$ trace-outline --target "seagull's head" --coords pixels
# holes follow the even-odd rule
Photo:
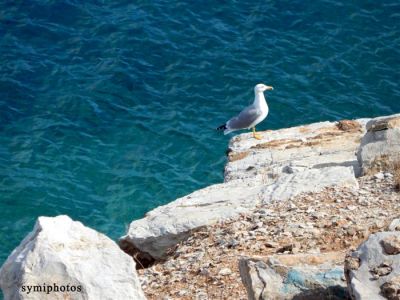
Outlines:
[[[263,92],[269,90],[273,90],[273,87],[272,86],[268,86],[264,84],[257,84],[254,89],[255,93],[258,93]]]

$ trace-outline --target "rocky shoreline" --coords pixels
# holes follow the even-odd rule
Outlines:
[[[11,254],[0,270],[0,285],[7,299],[155,299],[399,299],[400,289],[399,277],[400,249],[398,226],[400,213],[400,114],[386,117],[318,123],[273,131],[261,132],[262,140],[253,139],[250,134],[242,134],[232,138],[227,152],[228,162],[225,168],[225,182],[207,187],[151,211],[142,219],[132,222],[128,231],[119,241],[120,250],[112,240],[64,216],[49,218],[40,217],[34,229]],[[26,293],[21,286],[51,284],[81,286],[81,291],[59,291]]]
[[[393,187],[393,177],[388,173],[381,178],[380,172],[377,178],[373,176],[358,178],[359,188],[329,187],[318,193],[304,193],[285,202],[277,202],[258,206],[254,211],[194,232],[190,238],[180,243],[175,253],[166,261],[138,271],[145,294],[150,299],[213,299],[247,299],[247,293],[239,271],[239,261],[265,260],[268,256],[280,255],[292,256],[294,260],[300,255],[306,254],[321,255],[334,253],[334,257],[340,261],[340,271],[339,282],[343,289],[336,292],[342,295],[346,285],[343,265],[346,252],[355,248],[372,233],[387,230],[390,222],[400,214],[400,195]]]

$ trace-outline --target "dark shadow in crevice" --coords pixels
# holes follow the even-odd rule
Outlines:
[[[349,294],[347,290],[347,288],[337,285],[338,286],[332,286],[325,288],[318,288],[304,291],[296,295],[291,299],[293,300],[349,300],[351,299]]]

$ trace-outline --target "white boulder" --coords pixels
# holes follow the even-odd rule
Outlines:
[[[359,162],[362,167],[363,174],[373,174],[379,171],[391,169],[393,164],[400,162],[400,114],[386,117],[381,117],[370,120],[366,126],[367,132],[363,137],[358,152],[357,157]]]
[[[135,268],[135,264],[131,257],[121,251],[117,244],[104,235],[84,226],[82,223],[71,220],[67,215],[53,217],[39,217],[32,231],[10,255],[0,270],[0,285],[6,300],[21,299],[90,299],[94,300],[103,299],[129,299],[136,300],[145,299]]]

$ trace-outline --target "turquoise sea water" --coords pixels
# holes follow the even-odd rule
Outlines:
[[[124,234],[129,222],[142,216],[146,211],[207,185],[222,181],[222,172],[225,161],[224,152],[230,137],[219,134],[213,130],[251,101],[253,85],[260,82],[274,86],[275,90],[267,94],[271,113],[259,129],[273,129],[324,120],[376,116],[400,112],[400,1],[394,1],[178,1],[48,1],[0,1],[0,264],[31,229],[38,216],[66,214],[115,239]]]

